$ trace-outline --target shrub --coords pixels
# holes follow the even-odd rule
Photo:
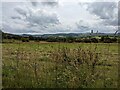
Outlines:
[[[93,39],[92,37],[91,42],[96,43],[100,42],[99,41],[98,39],[94,38]]]
[[[22,42],[29,42],[29,38],[21,38]]]

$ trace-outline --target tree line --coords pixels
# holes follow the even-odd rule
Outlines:
[[[73,36],[65,37],[52,37],[54,36],[48,37],[36,37],[31,35],[24,37],[26,36],[15,35],[11,34],[7,34],[3,33],[2,35],[2,39],[10,39],[19,40],[23,42],[35,41],[36,42],[42,41],[53,42],[67,42],[70,43],[77,42],[81,43],[79,42],[88,43],[97,43],[101,42],[106,43],[113,43],[118,42],[118,36],[113,36],[111,37],[107,35],[105,36],[99,36],[99,38],[90,36],[84,37],[71,37]]]

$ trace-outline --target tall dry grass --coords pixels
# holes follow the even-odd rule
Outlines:
[[[96,79],[100,78],[99,77],[99,74],[96,69],[97,62],[98,64],[99,62],[99,56],[97,52],[96,53],[96,48],[98,47],[95,47],[94,51],[90,51],[89,49],[85,50],[80,47],[79,47],[75,49],[71,49],[66,47],[61,47],[63,48],[59,48],[52,53],[50,58],[55,62],[56,62],[56,74],[57,78],[56,79],[56,85],[57,83],[59,88],[60,87],[59,85],[59,81],[62,82],[64,82],[65,80],[66,87],[72,87],[70,88],[79,87],[81,88],[86,87],[91,87],[92,83],[94,83]],[[60,80],[64,79],[63,80],[63,81]]]
[[[16,87],[16,88],[20,87],[31,88],[29,87],[40,88],[87,88],[104,87],[115,86],[112,82],[113,79],[111,77],[107,76],[106,71],[110,68],[112,67],[113,69],[112,65],[108,65],[109,54],[105,52],[104,51],[104,56],[101,55],[103,55],[102,51],[98,53],[98,48],[97,43],[92,49],[88,48],[79,47],[73,48],[69,48],[65,46],[58,46],[57,48],[53,48],[53,46],[45,46],[46,50],[48,48],[52,48],[52,49],[44,51],[40,49],[39,44],[35,47],[36,48],[32,50],[29,48],[22,47],[25,45],[21,45],[18,49],[15,49],[15,51],[11,48],[10,48],[5,51],[6,55],[6,56],[10,54],[12,58],[4,57],[4,59],[6,59],[3,63],[3,70],[4,68],[3,75],[3,86],[6,87]],[[102,61],[101,62],[101,58],[106,59]],[[108,52],[110,48],[106,49]],[[104,58],[102,57],[107,56]],[[110,47],[109,44],[108,47]]]

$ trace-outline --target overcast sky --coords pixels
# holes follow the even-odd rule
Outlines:
[[[24,33],[29,34],[39,34],[58,33],[84,33],[89,32],[92,30],[100,32],[109,33],[107,32],[112,33],[118,30],[118,4],[117,0],[115,0],[111,2],[96,2],[95,0],[91,0],[91,2],[81,2],[84,0],[72,0],[68,2],[68,1],[63,0],[55,1],[57,0],[52,0],[52,2],[51,2],[47,0],[43,2],[44,1],[30,0],[25,2],[25,0],[24,1],[24,2],[21,0],[21,2],[2,2],[2,6],[0,6],[1,10],[0,12],[0,16],[2,20],[0,20],[0,26],[3,30],[4,32],[22,34]]]

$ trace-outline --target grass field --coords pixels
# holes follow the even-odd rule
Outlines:
[[[3,43],[2,46],[2,60],[2,70],[3,68],[2,77],[3,88],[54,88],[115,88],[117,87],[118,77],[118,44],[116,43],[61,43],[31,42],[27,42],[21,43],[23,42],[17,43]]]

